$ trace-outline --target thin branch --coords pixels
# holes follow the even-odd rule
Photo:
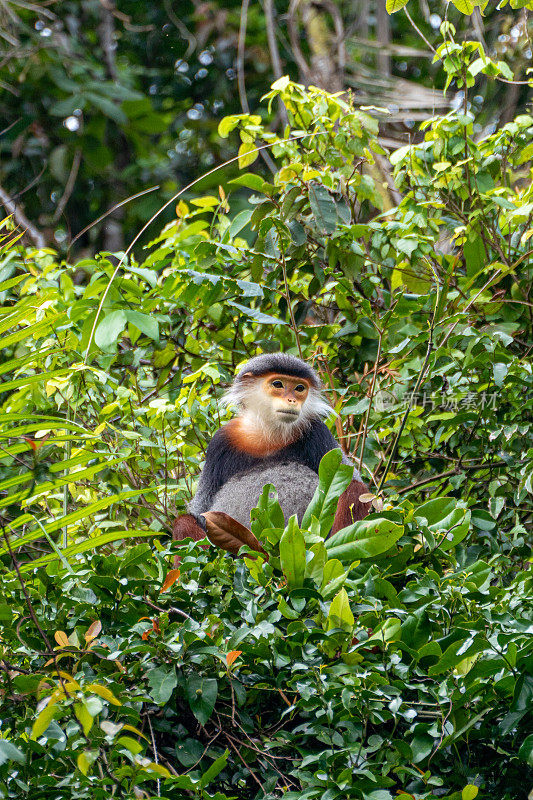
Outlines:
[[[68,202],[73,191],[81,162],[82,154],[81,148],[78,148],[75,153],[73,160],[72,165],[64,190],[63,194],[58,204],[52,220],[54,224],[59,220]]]
[[[12,199],[0,184],[0,202],[5,208],[9,215],[12,215],[18,226],[24,229],[24,232],[38,249],[42,249],[46,246],[46,242],[42,233],[31,223],[22,210]]]
[[[435,54],[436,50],[435,49],[416,24],[410,15],[406,7],[404,6],[403,10],[407,17],[411,25],[418,34],[422,39],[430,50]]]
[[[241,107],[244,113],[249,114],[250,112],[246,91],[244,72],[244,61],[247,21],[248,10],[249,6],[249,0],[243,0],[241,7],[240,23],[239,32],[236,64],[237,68],[238,84],[239,96]],[[261,151],[260,155],[273,174],[276,172],[276,165],[267,152]]]
[[[282,75],[282,65],[276,38],[276,34],[274,18],[274,4],[273,0],[264,0],[264,10],[266,25],[267,38],[274,77],[278,80]],[[286,107],[280,99],[279,104],[279,112],[284,126],[288,124],[288,117]]]
[[[69,250],[78,239],[85,233],[115,211],[116,209],[144,195],[154,191],[160,188],[160,186],[156,185],[135,194],[114,205],[95,220],[80,231],[71,241],[69,245]]]
[[[477,471],[494,468],[509,467],[508,463],[503,461],[472,465],[464,465],[446,471],[422,480],[416,482],[406,487],[394,490],[396,494],[402,494],[415,489],[454,475],[457,475],[464,471]]]
[[[383,331],[378,329],[379,331],[378,349],[371,382],[369,398],[369,406],[366,413],[359,462],[359,472],[361,472],[367,435],[369,418],[372,406],[375,386],[381,353],[383,335]]]

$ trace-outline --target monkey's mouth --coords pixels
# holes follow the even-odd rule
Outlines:
[[[287,409],[279,409],[278,408],[277,413],[289,416],[296,418],[299,417],[300,413],[299,411]]]

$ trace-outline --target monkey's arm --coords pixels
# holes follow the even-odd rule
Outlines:
[[[207,448],[205,463],[199,479],[196,493],[188,507],[189,513],[181,515],[174,521],[172,529],[172,536],[175,542],[190,538],[196,541],[206,538],[206,533],[202,520],[199,515],[209,509],[212,499],[224,481],[224,465],[227,458],[228,448],[223,429],[219,429],[214,436]],[[176,567],[179,563],[179,555],[174,561]]]
[[[348,486],[339,498],[337,509],[333,525],[329,535],[331,536],[339,530],[350,525],[354,522],[365,518],[369,512],[371,507],[371,503],[364,503],[360,501],[360,495],[367,493],[369,491],[367,486],[360,481],[354,479]]]
[[[216,432],[207,448],[205,463],[199,478],[196,492],[188,506],[189,514],[196,516],[210,509],[212,500],[218,490],[225,481],[226,463],[228,459],[229,448],[224,430],[223,427]]]

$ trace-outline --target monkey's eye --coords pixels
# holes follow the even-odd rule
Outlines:
[[[295,391],[300,392],[306,391],[305,390],[305,386],[301,384],[299,384],[295,387]]]
[[[272,386],[276,388],[283,388],[283,384],[282,381],[278,380],[274,380],[272,383]]]

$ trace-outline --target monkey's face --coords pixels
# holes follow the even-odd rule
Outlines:
[[[279,374],[271,374],[263,378],[261,389],[264,395],[269,401],[273,420],[290,425],[299,419],[304,404],[309,394],[309,382],[305,379]]]

